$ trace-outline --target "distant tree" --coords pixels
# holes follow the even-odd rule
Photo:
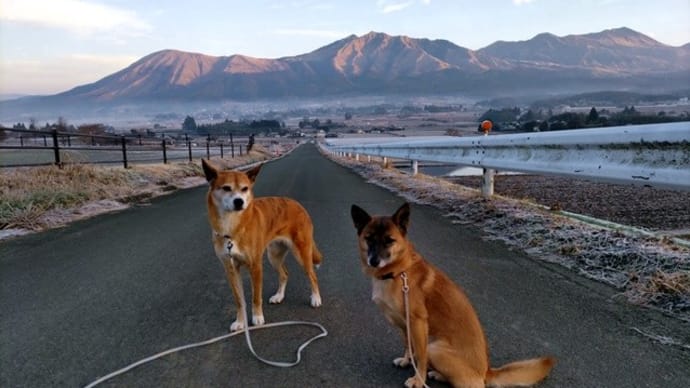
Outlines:
[[[563,123],[561,128],[561,124],[556,125],[557,129],[576,129],[584,127],[585,119],[585,115],[581,113],[569,112],[565,112],[550,118],[549,121],[552,122],[551,126],[551,130],[555,130],[554,125],[558,122]]]
[[[60,116],[58,119],[57,128],[58,131],[63,132],[67,130],[68,126],[67,121],[64,117]]]
[[[535,131],[535,128],[539,128],[538,127],[540,123],[535,120],[531,120],[531,121],[524,122],[521,126],[521,130],[529,132]]]
[[[528,122],[535,121],[537,118],[536,114],[530,109],[526,113],[522,115],[519,119],[520,122]]]
[[[541,122],[539,126],[539,131],[547,131],[551,128],[549,128],[549,124],[547,120],[545,120]]]
[[[587,117],[586,122],[586,123],[591,124],[598,123],[599,121],[599,114],[596,109],[595,107],[592,107]]]
[[[29,130],[35,130],[37,129],[36,124],[36,119],[32,117],[29,120]]]
[[[193,117],[192,117],[188,115],[184,120],[183,124],[182,125],[182,130],[186,132],[196,132],[197,130],[197,125]]]
[[[352,118],[352,113],[348,112],[346,112],[345,115],[345,120],[351,120]]]

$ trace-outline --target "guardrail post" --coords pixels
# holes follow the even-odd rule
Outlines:
[[[164,138],[162,141],[162,146],[163,156],[164,164],[167,164],[167,155],[166,142]]]
[[[417,160],[413,160],[411,163],[412,175],[417,175],[418,173],[419,167],[419,163]]]
[[[491,198],[494,193],[494,184],[495,170],[491,169],[483,168],[482,196],[485,198]],[[487,137],[492,128],[492,122],[489,120],[485,120],[480,124],[485,137],[486,135]]]
[[[494,179],[496,170],[484,168],[483,171],[482,194],[483,198],[489,198],[493,196],[494,192]]]
[[[127,155],[126,148],[126,139],[124,135],[122,135],[121,138],[121,145],[123,157],[123,164],[125,169],[129,168],[128,167]]]
[[[61,166],[60,155],[59,144],[58,139],[57,130],[52,130],[53,144],[55,163],[57,166]]]

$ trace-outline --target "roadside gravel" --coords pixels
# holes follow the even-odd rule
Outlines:
[[[495,192],[500,195],[518,199],[526,199],[549,207],[602,219],[626,225],[647,229],[651,231],[664,231],[690,237],[690,192],[658,189],[646,187],[612,184],[552,176],[520,175],[498,175],[495,179]],[[464,176],[444,178],[451,182],[479,189],[481,185],[481,176]]]

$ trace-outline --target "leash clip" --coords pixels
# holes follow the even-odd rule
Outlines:
[[[407,281],[407,276],[405,272],[401,272],[400,276],[403,281],[403,285],[402,290],[404,293],[408,293],[409,289],[409,287]]]

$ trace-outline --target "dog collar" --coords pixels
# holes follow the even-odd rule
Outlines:
[[[393,279],[395,278],[395,274],[393,272],[389,272],[377,278],[380,280],[388,280]]]
[[[215,231],[214,232],[215,236],[218,237],[222,237],[223,239],[227,240],[227,242],[226,246],[228,251],[230,251],[234,245],[234,243],[233,243],[230,235],[223,235],[221,236],[221,234]]]

